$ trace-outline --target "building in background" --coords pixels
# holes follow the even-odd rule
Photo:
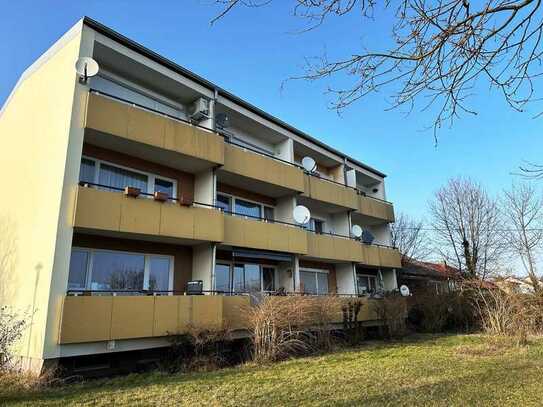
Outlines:
[[[30,324],[17,352],[26,368],[37,370],[63,359],[166,347],[166,335],[182,332],[188,325],[219,326],[225,321],[234,329],[243,327],[240,305],[247,304],[247,293],[285,293],[361,295],[397,288],[396,269],[400,267],[400,253],[390,246],[389,223],[394,220],[393,207],[386,199],[384,174],[328,146],[202,78],[87,17],[79,22],[25,71],[0,113],[0,162],[3,172],[1,209],[3,242],[10,247],[8,264],[2,271],[0,303],[28,313]],[[87,56],[99,63],[99,73],[87,79],[73,67]],[[312,214],[304,226],[295,223],[293,209],[303,204]],[[353,225],[362,227],[364,243],[353,235]],[[307,156],[317,165],[308,171],[301,166]]]

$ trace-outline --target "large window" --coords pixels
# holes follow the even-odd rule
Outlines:
[[[140,189],[142,192],[147,193],[161,192],[165,193],[170,197],[175,197],[176,194],[177,184],[175,180],[170,179],[150,173],[146,173],[93,158],[83,157],[81,161],[80,174],[80,181],[104,185],[101,189],[110,190],[124,189],[126,187],[132,187]]]
[[[374,293],[377,288],[377,280],[376,276],[372,275],[361,274],[357,273],[357,286],[358,294],[365,294]]]
[[[304,269],[300,269],[300,279],[302,291],[306,293],[313,294],[328,294],[328,273],[326,270]]]
[[[221,209],[233,212],[237,215],[246,216],[254,218],[264,219],[273,223],[274,217],[274,208],[270,206],[257,202],[251,201],[222,193],[217,193],[216,205]]]
[[[126,252],[78,248],[74,248],[71,255],[68,288],[74,290],[112,291],[137,290],[167,291],[173,288],[173,260],[171,256],[145,254]]]
[[[265,266],[257,264],[245,263],[236,263],[232,264],[226,263],[217,263],[215,267],[215,273],[214,284],[215,290],[228,293],[241,293],[267,291],[275,291],[275,268],[272,266]]]

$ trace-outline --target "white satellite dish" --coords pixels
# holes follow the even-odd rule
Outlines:
[[[309,222],[311,215],[309,210],[306,206],[299,205],[294,208],[293,213],[293,217],[296,223],[303,225]]]
[[[80,57],[76,62],[75,67],[77,72],[80,76],[80,80],[82,83],[86,83],[88,78],[96,75],[99,71],[99,66],[97,62],[93,58],[89,57]]]
[[[410,291],[407,285],[401,285],[400,288],[400,294],[405,297],[409,296],[410,295]]]
[[[354,224],[356,225],[352,225],[351,230],[352,235],[357,238],[359,238],[361,237],[363,232],[362,228],[358,225]]]
[[[314,159],[311,157],[307,156],[302,158],[302,165],[304,169],[308,172],[313,172],[316,168],[316,163]]]

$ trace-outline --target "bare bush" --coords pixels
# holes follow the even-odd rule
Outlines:
[[[496,289],[490,290],[480,289],[476,291],[476,304],[482,328],[487,334],[516,338],[518,344],[525,344],[529,335],[541,335],[543,332],[543,297],[539,295],[515,293]]]
[[[13,356],[12,353],[13,347],[22,337],[27,324],[25,318],[22,318],[16,313],[6,306],[0,307],[0,371],[5,370],[11,366]]]
[[[396,292],[391,292],[385,294],[382,300],[376,302],[375,305],[378,318],[383,321],[386,331],[385,333],[388,338],[397,338],[405,336],[407,332],[406,320],[407,316],[407,304],[405,298]]]
[[[297,355],[310,353],[320,348],[326,348],[331,346],[330,325],[334,320],[340,320],[339,311],[341,306],[338,298],[332,296],[326,297],[302,296],[279,296],[264,298],[261,302],[248,310],[248,318],[249,328],[252,334],[254,358],[255,362],[265,362],[274,361]]]
[[[193,325],[189,325],[187,332],[182,335],[169,335],[170,347],[162,361],[161,368],[171,373],[182,371],[211,371],[226,365],[224,354],[225,344],[232,340],[231,330],[227,327],[223,327],[214,329],[207,328],[203,328]]]

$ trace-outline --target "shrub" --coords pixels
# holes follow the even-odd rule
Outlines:
[[[260,303],[256,304],[248,310],[248,321],[253,343],[253,359],[257,362],[266,362],[279,360],[292,356],[310,353],[320,349],[328,349],[332,346],[331,329],[331,323],[340,320],[341,301],[337,297],[331,296],[322,297],[308,296],[274,296],[263,298]]]
[[[25,319],[21,319],[17,314],[7,307],[5,306],[0,307],[0,371],[4,370],[11,366],[13,356],[12,353],[12,349],[15,344],[22,336],[26,327],[26,323]]]
[[[161,368],[171,373],[182,371],[208,371],[223,367],[226,363],[224,355],[224,350],[226,345],[231,339],[231,333],[228,328],[206,329],[190,325],[186,334],[169,336],[171,345],[165,355],[161,363]]]
[[[407,313],[407,308],[406,299],[397,292],[391,292],[385,293],[382,300],[376,301],[375,305],[378,318],[383,321],[386,332],[385,334],[390,338],[398,338],[406,335],[407,331],[406,323]]]

